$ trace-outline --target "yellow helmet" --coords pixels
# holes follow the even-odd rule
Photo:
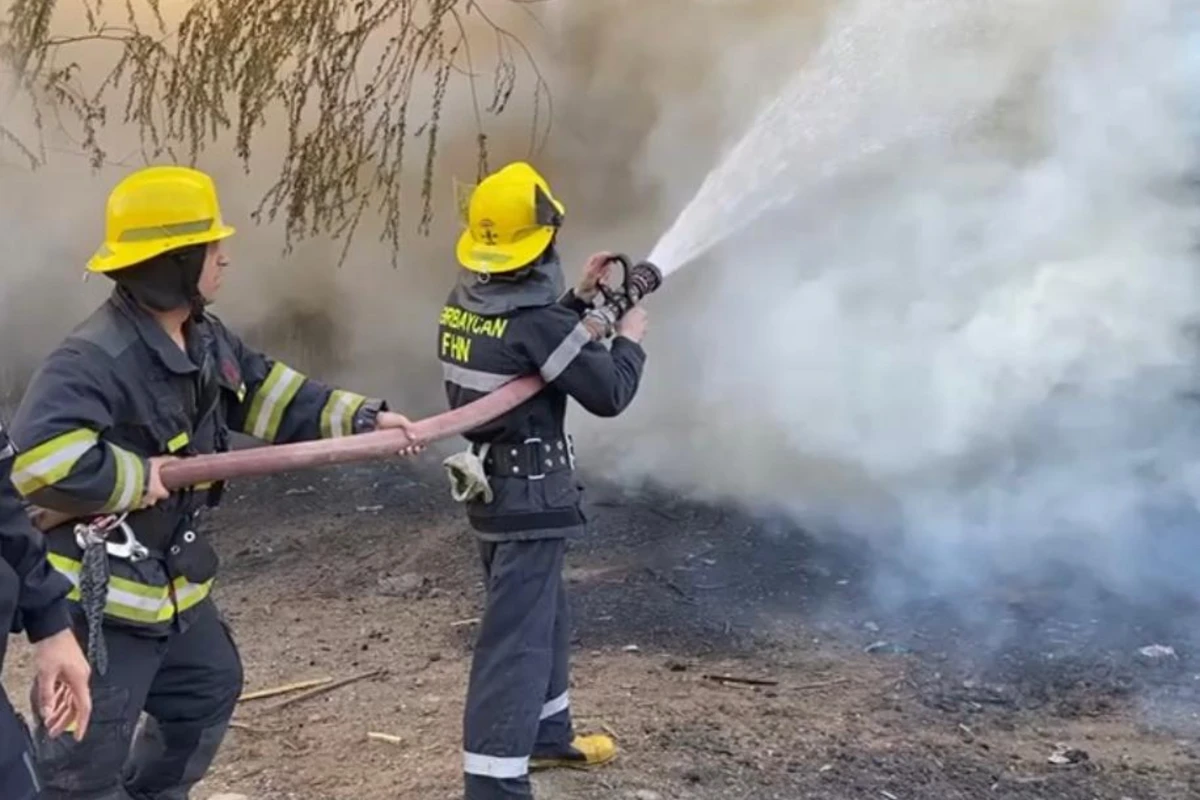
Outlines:
[[[113,189],[107,201],[105,241],[88,262],[87,269],[93,272],[104,273],[127,268],[177,248],[217,241],[231,236],[236,230],[223,224],[215,186],[210,176],[197,170],[176,166],[155,166],[136,171],[125,178]]]
[[[515,271],[531,263],[549,246],[565,212],[564,206],[554,198],[547,183],[533,167],[523,162],[515,162],[487,177],[472,191],[465,212],[467,228],[459,239],[456,250],[458,260],[467,269],[482,273],[502,273]]]

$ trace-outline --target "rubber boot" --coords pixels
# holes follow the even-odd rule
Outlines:
[[[535,753],[530,762],[530,771],[558,768],[589,769],[605,765],[614,760],[617,754],[617,746],[612,737],[604,734],[576,735],[571,745],[566,751],[557,753]]]

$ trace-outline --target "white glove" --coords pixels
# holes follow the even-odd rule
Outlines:
[[[469,450],[452,455],[443,461],[443,465],[447,472],[451,485],[451,494],[454,500],[464,503],[481,497],[485,503],[491,503],[495,498],[483,466],[483,458],[486,454],[486,446],[482,453],[476,454]]]

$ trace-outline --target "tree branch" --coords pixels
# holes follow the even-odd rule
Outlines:
[[[533,71],[531,152],[543,145],[550,128],[541,124],[543,102],[549,103],[549,88],[526,44],[488,15],[476,0],[193,0],[172,26],[163,19],[158,0],[123,0],[125,21],[115,23],[103,0],[82,0],[87,32],[56,35],[52,22],[57,0],[12,0],[8,17],[0,30],[0,59],[16,71],[18,88],[32,103],[43,135],[41,109],[52,108],[61,130],[76,141],[97,168],[109,161],[102,142],[114,107],[123,109],[117,121],[137,127],[144,161],[183,152],[190,162],[228,135],[236,156],[248,171],[261,131],[275,118],[284,122],[286,142],[275,182],[262,198],[254,218],[283,219],[288,247],[301,238],[321,234],[352,239],[364,214],[374,209],[383,219],[383,237],[397,251],[403,227],[402,179],[408,135],[424,138],[419,233],[428,234],[433,217],[433,182],[445,103],[452,77],[468,81],[482,169],[486,167],[486,132],[471,44],[463,18],[474,12],[498,42],[488,114],[500,114],[508,107],[523,68]],[[113,66],[107,74],[85,76],[72,55],[98,45],[109,50]],[[430,78],[428,120],[413,129],[409,125],[418,77]],[[35,165],[34,149],[20,144],[9,130],[0,129],[0,143],[12,143]]]

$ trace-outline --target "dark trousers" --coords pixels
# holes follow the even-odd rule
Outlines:
[[[109,665],[105,676],[92,675],[93,714],[90,727],[82,743],[67,734],[51,741],[39,725],[34,737],[38,769],[44,780],[43,800],[187,800],[191,788],[206,774],[224,737],[243,684],[242,665],[234,643],[211,600],[198,606],[189,628],[163,637],[146,637],[117,626],[104,626]],[[144,726],[136,731],[142,710],[148,715]]]
[[[568,695],[570,638],[567,595],[561,576],[566,545],[564,538],[480,544],[487,591],[487,603],[474,652],[464,718],[465,797],[469,800],[495,800],[532,797],[527,773],[531,755],[554,755],[569,748],[573,737]]]
[[[39,785],[29,741],[26,729],[9,702],[2,689],[0,689],[0,797],[4,800],[34,800],[38,797]]]

